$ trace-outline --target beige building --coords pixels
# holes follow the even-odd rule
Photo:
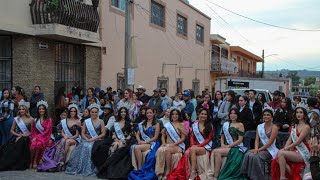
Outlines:
[[[99,20],[99,16],[97,4],[87,4],[83,2],[71,0],[59,0],[57,4],[48,5],[48,1],[32,0],[1,0],[0,7],[0,88],[7,88],[11,89],[12,86],[21,86],[29,98],[35,85],[42,87],[42,91],[51,108],[52,108],[55,90],[65,85],[69,93],[72,86],[80,86],[84,88],[95,86],[100,84],[101,55],[101,48],[83,44],[86,43],[94,43],[101,44],[100,37],[98,32]],[[85,12],[85,14],[80,14],[77,12]]]
[[[198,93],[205,88],[210,89],[209,76],[210,78],[210,18],[206,15],[191,5],[181,0],[135,0],[132,6],[132,25],[133,57],[135,66],[134,86],[142,85],[148,90],[147,94],[152,94],[152,90],[158,87],[168,87],[169,95],[173,95],[178,91],[186,89],[193,89]],[[101,28],[102,38],[102,45],[104,49],[102,57],[101,87],[111,86],[115,88],[124,88],[124,73],[125,11],[125,7],[124,0],[106,0],[101,2],[102,10]]]

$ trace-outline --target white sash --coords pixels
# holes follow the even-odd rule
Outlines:
[[[225,122],[223,125],[223,128],[224,136],[226,140],[229,145],[233,143],[234,142],[232,137],[229,132],[230,123],[229,122]],[[245,153],[246,152],[248,148],[244,147],[243,143],[242,142],[238,145],[237,146],[241,152]]]
[[[296,148],[299,152],[303,159],[306,165],[305,169],[304,170],[304,174],[308,173],[309,171],[310,173],[310,162],[309,164],[310,153],[308,149],[304,143],[302,141],[300,144],[296,146]],[[293,142],[296,142],[298,139],[296,132],[296,126],[294,126],[291,131],[291,137]]]
[[[199,144],[200,144],[205,141],[204,137],[201,134],[199,128],[199,124],[200,123],[196,122],[192,125],[193,132]],[[211,151],[212,149],[212,141],[211,141],[206,145],[204,147],[207,151]]]
[[[62,127],[64,132],[67,136],[69,138],[73,136],[69,130],[69,128],[68,128],[66,119],[62,119],[64,120],[61,120]]]
[[[89,118],[85,120],[86,126],[89,133],[92,139],[93,138],[94,138],[98,136],[98,134],[96,132],[92,122],[91,118]]]
[[[25,124],[21,118],[17,117],[16,116],[15,121],[19,128],[22,132],[23,134],[30,135],[30,132]]]
[[[139,123],[138,125],[141,136],[144,141],[149,141],[151,138],[144,133],[144,129],[142,125],[143,122]],[[156,143],[154,142],[150,142],[150,148],[153,149],[153,147],[154,147]]]
[[[115,132],[118,139],[123,140],[125,140],[125,137],[120,127],[120,123],[116,122],[115,121],[114,126]]]
[[[171,122],[169,122],[165,124],[164,127],[165,127],[167,132],[173,141],[176,143],[181,139],[179,135],[174,127]],[[179,146],[182,150],[184,153],[185,149],[185,145],[183,141],[182,143],[179,144]]]
[[[44,129],[40,122],[42,120],[38,119],[36,123],[36,127],[39,132],[43,133],[44,131]]]
[[[258,133],[261,141],[264,145],[268,143],[269,139],[266,134],[264,126],[265,126],[265,123],[258,125]],[[271,155],[273,160],[275,158],[279,150],[278,149],[275,145],[276,141],[275,139],[274,141],[271,145],[271,146],[267,148],[268,151]]]

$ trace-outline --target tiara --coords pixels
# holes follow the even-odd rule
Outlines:
[[[24,101],[23,99],[19,101],[18,104],[20,106],[24,106],[28,108],[30,107],[30,103],[25,101],[25,99]]]
[[[37,102],[37,109],[40,105],[44,105],[47,109],[48,107],[48,103],[46,101],[42,100],[41,100]]]
[[[68,106],[68,110],[72,109],[70,108],[76,108],[74,109],[78,110],[78,106],[75,104],[71,104]]]
[[[181,112],[181,109],[176,107],[172,107],[169,109],[171,113],[172,110],[176,110],[180,112]]]
[[[94,108],[100,109],[100,106],[96,103],[91,104],[89,107],[88,105],[88,109],[90,109],[90,111],[93,107]]]
[[[267,104],[266,103],[263,109],[263,111],[268,110],[270,110],[274,116],[275,112],[275,108],[274,110],[272,107]]]
[[[300,102],[300,103],[297,104],[295,109],[298,108],[303,108],[307,110],[308,110],[308,105]]]

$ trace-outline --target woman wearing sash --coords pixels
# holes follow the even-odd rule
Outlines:
[[[229,116],[229,121],[224,123],[222,127],[221,146],[220,148],[213,150],[213,155],[211,156],[211,162],[214,162],[214,174],[214,179],[240,179],[238,180],[244,179],[241,174],[240,170],[246,149],[243,145],[244,125],[240,121],[239,116],[240,118],[240,111],[236,108],[232,108],[229,113],[228,118]],[[222,164],[222,160],[223,156],[227,158],[226,162],[222,169],[221,168]]]
[[[210,169],[209,164],[209,156],[213,147],[212,139],[214,134],[213,129],[209,115],[209,109],[199,109],[198,115],[200,120],[195,121],[192,126],[192,130],[190,134],[190,148],[186,151],[184,155],[180,160],[176,168],[167,175],[167,179],[170,180],[190,179],[192,180],[196,178],[197,176],[203,179],[211,179],[205,174],[209,174],[208,171]]]
[[[251,150],[247,153],[246,153],[243,161],[241,170],[243,174],[247,175],[251,180],[261,180],[267,176],[264,172],[264,168],[263,163],[270,160],[275,158],[278,152],[276,145],[275,147],[276,138],[278,134],[278,127],[272,123],[273,117],[273,111],[270,109],[265,109],[263,112],[263,119],[264,123],[259,125],[258,125],[256,133],[255,144],[255,149]],[[260,143],[263,145],[259,148]]]
[[[176,108],[177,109],[173,108],[170,112],[169,119],[171,120],[165,124],[164,123],[164,128],[161,133],[162,133],[162,138],[161,136],[162,143],[161,147],[157,150],[156,157],[156,167],[155,172],[158,177],[158,179],[161,179],[167,175],[172,169],[173,168],[175,168],[179,160],[184,152],[186,147],[185,146],[184,141],[187,135],[183,122],[181,115],[180,109]]]
[[[39,118],[34,121],[32,125],[30,137],[31,141],[30,149],[31,153],[31,158],[32,168],[37,168],[38,165],[43,155],[44,150],[48,147],[52,146],[53,142],[50,137],[51,137],[52,129],[52,120],[48,115],[48,105],[46,101],[40,100],[37,104],[38,112],[38,116]]]
[[[31,129],[31,125],[34,119],[29,115],[28,109],[30,104],[22,100],[19,103],[17,117],[15,117],[10,131],[14,138],[12,140],[14,141],[9,142],[4,146],[0,150],[1,154],[0,159],[0,171],[13,170],[24,170],[28,168],[30,163],[30,153],[29,146],[30,141],[29,137]]]
[[[100,108],[98,104],[94,103],[89,106],[91,118],[85,120],[82,127],[81,132],[81,136],[82,138],[79,143],[72,152],[70,159],[67,163],[66,172],[68,174],[86,176],[95,176],[96,172],[95,167],[91,160],[91,154],[93,145],[95,141],[101,140],[105,137],[106,133],[105,125],[103,120],[99,119],[98,113]]]
[[[272,161],[271,166],[271,171],[272,179],[277,179],[284,180],[288,179],[293,180],[302,180],[301,174],[304,175],[310,171],[309,165],[310,149],[308,144],[307,139],[310,134],[311,129],[310,127],[309,120],[306,109],[301,107],[297,107],[294,112],[293,122],[294,124],[290,129],[291,133],[283,149],[280,150],[276,159]]]
[[[116,121],[113,125],[110,130],[111,136],[107,137],[104,141],[100,141],[96,142],[93,146],[92,155],[92,160],[94,164],[98,170],[97,175],[99,178],[110,179],[127,179],[128,175],[132,169],[131,159],[130,154],[130,147],[136,143],[134,135],[133,125],[129,117],[128,111],[125,107],[121,107],[118,111]]]
[[[80,120],[78,116],[78,109],[77,105],[73,104],[72,104],[68,106],[67,117],[66,119],[62,119],[61,122],[62,129],[61,134],[63,138],[62,138],[53,146],[45,150],[44,154],[42,158],[43,163],[42,164],[38,166],[38,171],[48,171],[52,172],[59,171],[63,171],[65,170],[65,166],[64,166],[67,158],[71,151],[74,147],[80,140],[79,133],[80,135],[81,127]]]
[[[136,138],[138,142],[137,144],[132,146],[132,163],[134,170],[129,175],[128,179],[133,180],[154,180],[158,178],[155,174],[156,152],[160,145],[158,139],[160,132],[160,126],[155,119],[155,112],[151,108],[147,108],[146,113],[146,120],[138,124],[138,128],[139,130],[136,134]],[[145,158],[142,156],[146,155]]]

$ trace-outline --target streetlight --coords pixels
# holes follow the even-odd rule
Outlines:
[[[270,54],[266,56],[264,56],[264,49],[262,52],[262,67],[261,78],[265,77],[264,76],[264,70],[265,58],[272,56],[279,55],[277,54]]]

